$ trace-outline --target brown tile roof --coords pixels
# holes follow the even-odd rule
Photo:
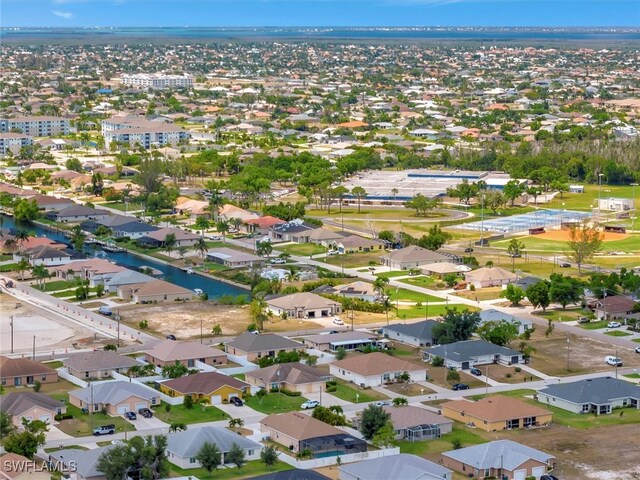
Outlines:
[[[282,382],[292,385],[296,385],[315,382],[319,382],[331,376],[319,369],[295,362],[293,363],[278,364],[245,373],[246,377],[252,377],[265,383]]]
[[[149,295],[172,294],[185,294],[183,295],[193,294],[193,292],[187,289],[163,280],[157,280],[148,282],[130,285],[128,286],[132,291],[134,295],[142,296]]]
[[[54,369],[33,360],[22,358],[13,359],[5,356],[0,356],[0,378],[10,378],[26,376],[32,376],[44,374],[50,374],[57,373]]]
[[[518,418],[549,415],[553,413],[535,405],[531,405],[521,400],[506,396],[496,395],[479,400],[475,402],[464,400],[459,400],[447,402],[441,405],[443,411],[450,409],[459,413],[464,412],[466,416],[473,417],[489,422],[494,422]]]
[[[161,384],[171,389],[183,394],[210,394],[222,387],[226,385],[238,389],[249,387],[248,384],[233,377],[216,372],[205,372],[186,376],[164,382]]]
[[[340,361],[334,362],[331,365],[350,371],[363,376],[368,376],[377,375],[389,372],[427,370],[424,367],[380,352],[375,352],[369,354],[354,356]]]
[[[259,422],[265,426],[297,440],[304,440],[317,437],[339,434],[344,434],[345,432],[301,412],[291,412],[287,413],[270,415]]]
[[[396,430],[398,430],[413,427],[419,425],[427,425],[431,424],[438,425],[454,423],[453,421],[438,414],[419,407],[411,406],[386,406],[382,408],[391,415],[391,420]]]
[[[166,340],[157,344],[152,348],[146,352],[150,356],[162,361],[169,361],[193,359],[218,357],[227,355],[218,349],[203,345],[197,342],[182,342],[170,340]]]

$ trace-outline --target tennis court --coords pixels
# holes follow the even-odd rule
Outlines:
[[[547,227],[560,227],[561,223],[580,222],[591,217],[591,213],[565,210],[551,209],[547,210],[538,210],[529,213],[499,218],[495,218],[459,225],[457,228],[468,230],[507,234],[525,232],[532,228]]]

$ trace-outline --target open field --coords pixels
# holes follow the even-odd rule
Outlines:
[[[519,240],[523,242],[527,251],[549,252],[559,254],[563,254],[569,251],[568,243],[569,241],[569,231],[554,230],[544,234],[539,235],[518,237]],[[623,234],[607,233],[603,242],[603,251],[613,251],[636,252],[640,251],[640,236],[633,234]],[[491,247],[507,249],[510,240],[503,240],[492,242]]]
[[[591,312],[587,309],[577,308],[568,308],[564,310],[560,309],[548,309],[544,312],[540,311],[536,311],[535,315],[547,319],[551,319],[554,321],[575,321]]]
[[[497,364],[495,365],[491,365],[487,371],[486,366],[480,368],[483,374],[488,373],[489,378],[490,378],[501,383],[507,383],[512,384],[530,381],[534,381],[539,380],[539,378],[523,370],[516,372],[517,367]]]
[[[184,405],[173,405],[168,413],[165,408],[165,402],[160,405],[153,408],[154,415],[161,420],[167,423],[184,423],[188,424],[199,423],[223,420],[227,418],[227,414],[214,406],[204,406],[196,404],[190,409],[185,408]]]
[[[234,467],[224,468],[220,468],[210,473],[203,468],[189,469],[182,469],[171,464],[170,469],[170,474],[172,477],[195,478],[202,480],[239,480],[267,474],[284,470],[289,470],[293,468],[289,465],[281,461],[270,467],[259,461],[253,461],[246,463],[240,470]]]
[[[414,396],[434,393],[434,391],[428,388],[415,383],[404,384],[400,383],[385,386],[386,389],[394,392],[400,395],[407,396]]]
[[[470,307],[466,305],[451,303],[447,304],[427,305],[426,303],[419,307],[404,307],[401,305],[397,312],[397,318],[404,319],[433,317],[437,317],[443,315],[447,309],[456,309],[460,311],[468,310],[473,311],[478,311],[478,309],[474,307]]]
[[[300,244],[278,245],[275,249],[281,252],[289,253],[290,255],[307,256],[324,253],[328,250],[323,246],[310,243],[302,243]]]
[[[423,303],[427,301],[432,302],[441,302],[445,301],[441,298],[430,295],[417,292],[401,288],[399,289],[395,287],[387,287],[385,291],[388,296],[390,301],[394,302],[397,300],[401,302],[421,302]]]
[[[437,283],[438,281],[432,277],[424,276],[415,276],[399,280],[399,282],[428,288],[433,288],[433,284]]]
[[[501,298],[503,291],[501,287],[492,287],[488,288],[477,289],[476,291],[467,290],[456,292],[451,295],[456,296],[468,299],[481,301],[490,300]]]
[[[385,395],[372,389],[363,389],[352,383],[348,383],[339,379],[337,382],[337,390],[332,392],[326,392],[343,400],[355,403],[370,402],[378,400],[385,400],[389,398]]]
[[[354,268],[367,266],[371,264],[380,265],[380,257],[386,253],[383,251],[375,251],[373,252],[369,252],[345,254],[329,256],[324,259],[326,263],[337,266],[343,266],[346,268]]]
[[[300,407],[307,399],[301,396],[288,396],[282,393],[269,393],[260,400],[257,396],[252,396],[245,399],[246,405],[259,412],[267,414],[282,413],[300,410]]]
[[[599,189],[598,185],[592,185],[586,184],[584,193],[564,193],[562,198],[557,197],[548,206],[555,208],[561,208],[569,210],[591,210],[592,206],[597,208],[597,201],[599,194]],[[609,197],[633,198],[633,187],[629,186],[616,186],[602,185],[601,194],[602,198]],[[636,198],[636,209],[640,204],[640,198]],[[638,193],[636,190],[636,197],[638,197]]]
[[[428,370],[427,372],[429,377],[427,381],[429,382],[445,388],[451,389],[452,384],[446,380],[448,369],[444,367],[435,367],[431,365],[427,365]],[[485,383],[476,377],[463,371],[458,371],[460,376],[460,380],[453,383],[463,383],[467,385],[471,388],[476,388],[484,386]],[[461,395],[465,394],[461,391]]]

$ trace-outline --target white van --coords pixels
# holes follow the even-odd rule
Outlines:
[[[606,356],[605,358],[605,362],[609,365],[620,367],[624,365],[621,359],[615,356]]]

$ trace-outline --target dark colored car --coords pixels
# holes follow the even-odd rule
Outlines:
[[[570,268],[571,266],[571,264],[566,262],[562,263],[560,265],[561,268]]]
[[[127,411],[126,413],[125,411],[125,418],[129,420],[136,420],[137,418],[137,417],[136,413],[131,411]]]
[[[243,400],[238,397],[231,397],[230,402],[231,403],[236,406],[243,406]]]
[[[469,247],[465,249],[464,252],[466,253],[470,253],[474,251],[473,248]]]
[[[172,334],[170,334],[166,336],[166,339],[169,340],[173,340],[173,341],[177,340],[176,336]]]
[[[477,376],[481,376],[482,374],[481,370],[477,368],[470,368],[470,370],[469,370],[471,374]]]
[[[548,474],[547,474],[540,476],[540,480],[560,480],[556,476]]]
[[[138,410],[138,414],[145,418],[149,418],[153,417],[153,412],[148,408],[142,408]]]
[[[468,390],[469,388],[469,386],[465,384],[461,383],[460,383],[452,385],[454,386],[451,388],[456,391],[463,390]]]

